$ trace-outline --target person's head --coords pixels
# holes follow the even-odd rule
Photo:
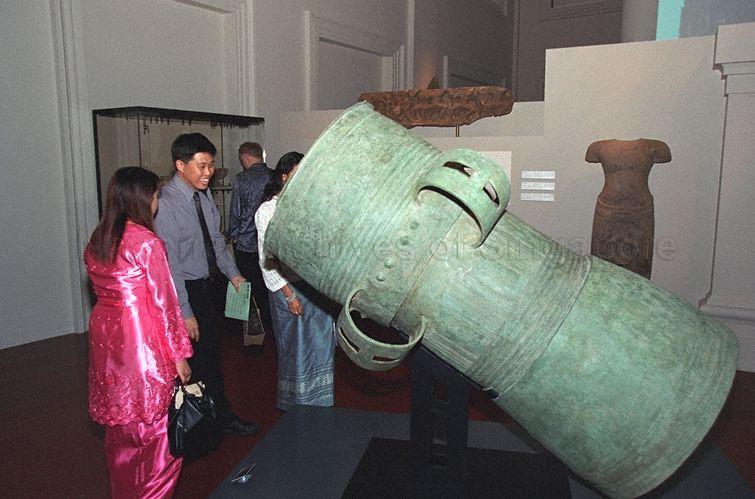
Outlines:
[[[263,196],[265,199],[269,199],[276,195],[282,190],[283,186],[293,175],[296,169],[303,158],[303,154],[295,151],[291,151],[283,155],[279,160],[274,171],[274,178],[266,187]]]
[[[239,154],[239,160],[243,168],[246,169],[250,168],[253,164],[264,163],[264,151],[261,145],[255,142],[244,142],[239,147],[238,156]]]
[[[111,179],[108,186],[101,220],[94,232],[89,243],[96,259],[102,261],[110,261],[114,259],[121,241],[125,225],[128,220],[153,230],[153,218],[158,208],[158,200],[157,193],[159,185],[159,178],[155,173],[139,167],[125,167],[117,170]]]
[[[174,141],[171,147],[171,154],[177,174],[185,183],[197,190],[206,190],[214,173],[215,167],[214,157],[217,151],[213,143],[200,133],[180,134]]]

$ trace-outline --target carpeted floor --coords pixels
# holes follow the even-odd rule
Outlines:
[[[99,498],[107,496],[107,475],[102,451],[103,429],[88,420],[86,375],[87,363],[86,335],[69,335],[0,351],[0,450],[0,477],[4,478],[0,497],[68,497]],[[229,323],[223,338],[223,367],[228,395],[239,415],[260,422],[262,432],[250,437],[232,436],[226,438],[216,452],[200,460],[184,466],[176,494],[177,498],[206,497],[279,419],[281,413],[274,408],[276,384],[276,363],[274,342],[268,337],[262,347],[242,347],[238,323]],[[336,407],[393,412],[409,412],[409,371],[407,363],[393,370],[379,373],[365,371],[353,364],[339,350],[336,365]],[[755,373],[738,371],[727,403],[708,437],[720,446],[755,491]],[[469,416],[473,419],[498,421],[508,425],[516,424],[481,393],[472,393]]]

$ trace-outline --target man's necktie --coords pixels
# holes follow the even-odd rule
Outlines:
[[[195,191],[193,195],[193,199],[196,209],[202,231],[210,279],[214,280],[220,272],[216,262],[216,256],[212,242],[201,205],[201,201],[199,196],[199,192]]]

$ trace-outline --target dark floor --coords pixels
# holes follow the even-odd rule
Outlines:
[[[86,376],[86,335],[69,335],[0,351],[0,475],[2,482],[0,497],[85,497],[98,498],[107,496],[107,476],[103,454],[103,430],[88,420]],[[184,465],[176,494],[178,498],[207,496],[275,423],[282,413],[275,409],[276,365],[274,342],[268,337],[262,347],[242,347],[238,329],[231,326],[223,339],[224,370],[228,396],[241,416],[261,422],[261,433],[250,437],[233,436],[226,438],[218,450],[204,459]],[[339,349],[336,366],[336,405],[340,407],[393,412],[409,412],[409,371],[407,363],[391,371],[377,373],[365,371],[348,361]],[[755,373],[738,371],[727,403],[708,437],[721,447],[755,491]],[[511,423],[507,415],[480,394],[474,393],[470,405],[470,418]]]

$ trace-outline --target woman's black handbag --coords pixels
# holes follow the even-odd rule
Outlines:
[[[177,379],[177,384],[169,410],[168,435],[171,454],[176,457],[183,457],[189,460],[197,459],[208,454],[218,447],[223,435],[222,428],[219,422],[217,410],[213,399],[206,393],[203,382],[198,382],[188,385],[182,385]]]

